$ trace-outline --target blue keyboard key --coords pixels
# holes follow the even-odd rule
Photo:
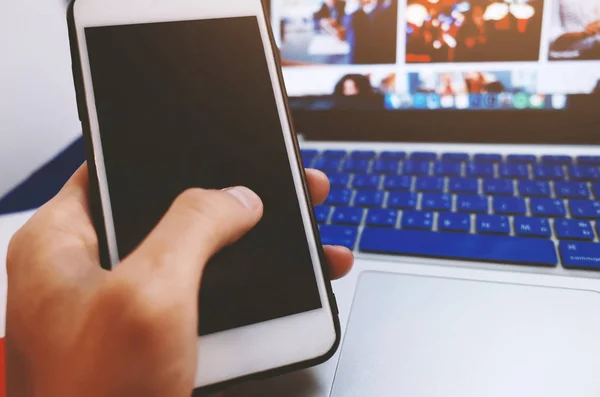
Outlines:
[[[365,228],[358,248],[363,252],[394,254],[452,259],[535,265],[556,266],[558,259],[554,243],[548,239],[537,239],[518,237],[453,233],[447,233],[377,228]],[[600,259],[600,243],[599,248],[595,255]]]
[[[573,161],[572,157],[564,155],[548,155],[542,157],[541,161],[543,164],[562,165],[571,165]]]
[[[466,214],[446,213],[440,213],[438,220],[438,227],[440,231],[448,231],[469,233],[471,228],[471,219],[470,215]]]
[[[413,177],[407,176],[386,176],[384,183],[384,189],[389,190],[396,190],[407,191],[411,190],[412,186]]]
[[[590,196],[590,192],[588,188],[586,183],[578,182],[556,182],[554,184],[556,196],[560,198],[574,198],[585,199]]]
[[[332,207],[326,206],[318,206],[316,207],[315,208],[315,215],[317,223],[322,224],[326,223],[329,218],[329,216],[331,212]]]
[[[539,198],[532,198],[530,201],[531,213],[536,216],[551,217],[566,217],[566,209],[562,200],[555,199]]]
[[[419,161],[427,161],[425,162],[433,161],[437,159],[437,153],[431,152],[415,152],[410,155],[410,159],[412,160]]]
[[[353,250],[358,236],[358,228],[350,226],[324,225],[320,227],[321,241],[323,245],[343,246]]]
[[[382,152],[380,156],[380,159],[389,160],[403,160],[407,157],[405,152],[397,152],[385,151],[387,152]]]
[[[411,192],[391,192],[389,195],[387,205],[388,208],[403,209],[407,209],[412,210],[416,209],[418,201],[418,194]]]
[[[462,163],[458,162],[449,162],[438,162],[434,164],[434,175],[445,176],[460,176],[462,172]]]
[[[447,194],[422,194],[422,203],[421,205],[423,210],[440,211],[452,211],[452,196]]]
[[[404,211],[402,218],[402,227],[406,229],[410,229],[433,230],[433,222],[434,218],[433,213],[429,212],[411,211]]]
[[[544,181],[519,181],[518,184],[519,194],[523,196],[530,197],[550,197],[551,193],[550,184]]]
[[[313,168],[313,164],[315,160],[315,157],[302,157],[302,161],[304,169],[305,168]]]
[[[515,233],[520,236],[543,237],[550,238],[552,234],[551,228],[548,219],[543,218],[527,217],[514,217],[514,223]]]
[[[584,240],[593,241],[595,237],[593,229],[591,223],[585,220],[564,219],[562,220],[556,220],[554,225],[557,237],[562,240],[568,239],[569,240]]]
[[[449,181],[449,191],[453,193],[470,193],[477,194],[479,190],[479,180],[472,178],[451,178]]]
[[[514,195],[514,186],[512,180],[502,179],[488,179],[483,181],[483,190],[485,194],[492,195]]]
[[[315,158],[320,153],[316,150],[311,150],[307,149],[305,150],[301,150],[301,156],[307,158]]]
[[[328,150],[323,153],[324,158],[325,157],[334,158],[341,158],[346,156],[347,154],[347,152],[343,150]]]
[[[464,162],[469,160],[471,156],[467,153],[445,153],[441,156],[442,161],[455,162]]]
[[[600,183],[594,183],[596,184],[592,184],[592,190],[595,197],[595,198],[599,199],[600,197]]]
[[[316,150],[303,150],[302,152],[301,150],[301,155],[304,167],[306,168],[310,168],[313,164],[318,156],[318,151]]]
[[[357,159],[349,158],[344,162],[343,167],[343,171],[347,172],[366,173],[368,169],[370,164],[370,160],[361,159]]]
[[[402,169],[402,173],[407,175],[411,175],[424,176],[429,174],[431,163],[429,162],[408,160],[404,162]]]
[[[600,180],[600,169],[596,166],[587,166],[580,165],[576,166],[571,166],[568,170],[570,179],[576,181],[596,181]]]
[[[352,187],[356,189],[363,190],[369,190],[378,189],[380,184],[381,179],[381,175],[360,174],[362,175],[355,175],[355,176],[352,182]]]
[[[537,157],[534,155],[528,155],[524,154],[526,155],[511,155],[507,156],[507,161],[508,163],[517,164],[535,164],[537,161]]]
[[[497,163],[502,161],[502,155],[498,154],[476,154],[474,157],[474,161],[477,162]]]
[[[316,161],[313,167],[319,170],[327,172],[328,171],[337,171],[342,163],[342,159],[340,158],[331,158],[321,157],[316,160]]]
[[[466,172],[467,176],[489,178],[493,178],[495,174],[495,167],[494,163],[474,162],[476,163],[468,163],[466,167]]]
[[[591,165],[600,166],[600,156],[580,156],[578,157],[577,158],[577,164],[584,165]]]
[[[564,180],[565,176],[563,168],[561,165],[535,165],[534,168],[534,178],[542,180]]]
[[[348,189],[332,189],[325,203],[331,205],[349,205],[352,197],[352,191]]]
[[[527,213],[527,209],[525,199],[521,197],[495,197],[493,200],[493,207],[494,213],[498,214],[509,215],[524,215]]]
[[[600,243],[565,241],[558,244],[563,262],[563,266],[567,268],[571,268],[589,270],[600,270]]]
[[[467,195],[457,196],[457,212],[474,213],[479,213],[483,214],[488,213],[489,205],[488,197],[486,196]]]
[[[351,158],[360,159],[366,159],[368,160],[373,159],[376,155],[375,151],[352,151],[350,155]]]
[[[340,188],[342,189],[347,187],[350,179],[350,175],[349,174],[341,173],[330,173],[327,175],[330,182],[330,184],[332,188]]]
[[[373,169],[373,173],[390,174],[397,174],[399,169],[400,163],[396,160],[387,160],[379,159],[374,162]]]
[[[364,210],[362,208],[348,207],[339,207],[334,210],[331,220],[331,223],[334,224],[361,225]]]
[[[508,164],[501,164],[499,170],[500,176],[504,178],[515,179],[525,179],[529,178],[529,169],[527,164],[516,164],[510,163]]]
[[[436,177],[421,177],[416,179],[416,190],[420,192],[443,192],[445,183],[444,178]]]
[[[384,199],[384,192],[375,190],[376,191],[358,191],[355,198],[354,203],[355,206],[364,207],[382,207]]]
[[[366,221],[366,225],[369,226],[392,227],[391,228],[395,227],[398,217],[398,211],[394,210],[384,209],[372,209],[368,211]]]
[[[478,215],[476,219],[476,229],[478,233],[489,234],[510,234],[510,222],[509,217],[505,216],[491,215]]]
[[[571,214],[574,218],[583,219],[589,219],[600,220],[600,201],[580,200],[570,200],[569,207]]]

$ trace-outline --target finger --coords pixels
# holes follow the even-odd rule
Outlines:
[[[55,197],[51,200],[40,210],[52,211],[54,212],[59,211],[71,220],[65,225],[70,225],[76,227],[76,231],[80,229],[75,226],[85,226],[88,230],[92,225],[89,200],[89,177],[87,164],[85,161],[80,167],[71,177]]]
[[[97,243],[97,238],[93,226],[89,198],[89,176],[87,162],[84,162],[76,172],[72,176],[57,195],[49,204],[48,211],[58,212],[62,212],[68,221],[56,226],[61,227],[66,231],[70,232],[74,235],[79,235],[85,243],[94,247]]]
[[[59,192],[48,204],[53,205],[57,204],[66,209],[72,210],[74,214],[83,215],[89,218],[89,179],[87,163],[83,163],[75,172]]]
[[[179,286],[192,288],[196,293],[206,262],[216,253],[226,246],[235,242],[255,226],[263,215],[263,204],[259,197],[248,188],[237,187],[221,191],[194,189],[188,190],[178,197],[158,225],[136,251],[124,261],[122,267],[139,266],[165,270],[169,276],[174,275]]]
[[[348,274],[351,270],[353,266],[354,262],[354,256],[352,252],[345,247],[335,246],[325,246],[324,248],[325,254],[327,258],[330,269],[330,275],[333,281],[341,278]]]
[[[58,196],[71,195],[85,196],[86,199],[88,195],[89,183],[89,178],[87,162],[84,162],[75,172],[60,191]]]
[[[325,174],[317,170],[311,169],[306,169],[307,180],[308,184],[313,203],[315,206],[323,203],[326,199],[329,194],[330,188],[330,182]]]
[[[61,254],[61,260],[52,262],[56,267],[66,271],[70,274],[83,272],[84,273],[93,268],[98,268],[98,252],[97,237],[94,229],[89,211],[88,192],[88,171],[85,162],[74,174],[55,197],[39,209],[29,222],[21,229],[15,239],[23,242],[22,245],[29,248],[29,254],[44,255],[51,258]],[[70,255],[63,255],[66,251]]]

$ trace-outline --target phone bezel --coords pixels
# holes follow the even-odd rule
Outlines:
[[[89,27],[181,21],[249,16],[257,18],[274,91],[291,167],[307,236],[322,305],[321,309],[250,326],[227,331],[199,338],[198,343],[199,360],[196,387],[206,387],[257,374],[262,374],[276,370],[282,371],[310,365],[320,362],[331,356],[339,343],[339,322],[333,311],[335,305],[322,250],[318,242],[318,229],[315,222],[299,155],[298,145],[290,122],[280,69],[264,9],[260,0],[236,0],[225,3],[217,0],[155,0],[150,3],[146,0],[79,0],[73,3],[70,12],[71,38],[76,40],[77,68],[74,61],[74,71],[77,87],[77,73],[81,79],[78,94],[81,118],[89,133],[88,157],[94,159],[94,167],[90,167],[96,179],[104,234],[110,263],[115,266],[119,261],[103,157],[99,127],[94,98],[93,87],[84,30]]]

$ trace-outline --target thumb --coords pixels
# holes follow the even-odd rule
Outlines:
[[[157,226],[140,246],[126,261],[128,266],[152,267],[148,271],[163,270],[170,275],[180,278],[185,283],[191,283],[192,288],[197,289],[206,263],[212,256],[226,246],[235,242],[254,227],[262,217],[263,207],[261,199],[252,191],[244,187],[235,187],[221,191],[193,189],[184,192],[176,199],[167,213]]]

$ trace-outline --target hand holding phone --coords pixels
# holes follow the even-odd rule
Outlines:
[[[195,300],[205,258],[239,237],[259,220],[262,210],[254,195],[243,190],[189,192],[179,198],[151,236],[114,272],[103,271],[97,258],[98,244],[89,211],[88,172],[85,165],[71,179],[58,196],[42,208],[12,240],[8,259],[7,376],[9,396],[29,395],[34,392],[50,396],[189,396],[194,385],[196,358],[198,310]],[[351,268],[352,257],[349,251],[339,248],[325,247],[332,275],[339,278]],[[307,172],[315,204],[323,201],[328,191],[328,182],[319,172]],[[182,230],[188,236],[197,235],[205,238],[184,240],[180,238]]]
[[[205,269],[198,303],[202,319],[198,325],[199,340],[196,387],[212,386],[258,374],[273,374],[320,363],[333,354],[340,340],[339,323],[325,258],[311,205],[295,134],[290,121],[280,66],[276,59],[274,41],[260,0],[201,0],[77,0],[71,10],[69,21],[79,111],[87,143],[91,190],[91,210],[99,240],[102,263],[106,269],[118,269],[150,233],[173,202],[184,191],[195,188],[220,190],[232,186],[245,186],[256,192],[263,201],[264,212],[261,221],[245,236],[210,259]]]

